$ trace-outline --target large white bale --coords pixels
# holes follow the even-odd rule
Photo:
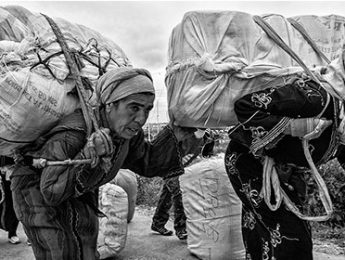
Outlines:
[[[100,259],[103,259],[117,256],[124,248],[126,243],[127,235],[127,226],[128,204],[128,200],[127,193],[120,187],[114,184],[107,183],[100,188],[99,195],[99,209],[107,216],[99,219],[99,225],[98,244],[97,244],[99,255],[100,253]]]
[[[241,225],[241,203],[232,186],[227,175],[222,157],[211,157],[211,158],[203,160],[185,168],[185,174],[180,177],[180,183],[183,199],[184,209],[187,219],[187,227],[188,237],[187,242],[189,251],[200,259],[205,260],[242,260],[246,257],[242,238]]]
[[[168,63],[165,80],[167,88],[169,116],[175,120],[178,125],[186,126],[215,128],[235,125],[238,121],[234,112],[234,102],[246,94],[280,84],[284,84],[286,78],[304,70],[287,53],[271,40],[259,25],[255,23],[251,14],[232,11],[193,11],[185,14],[181,23],[174,28],[170,38],[168,54]],[[345,39],[345,17],[333,15],[320,17],[311,15],[292,17],[304,27],[319,49],[330,60],[334,60],[340,56]],[[285,42],[303,61],[308,67],[317,69],[321,66],[327,66],[326,62],[320,58],[299,32],[295,29],[285,17],[275,14],[261,16],[280,36]]]
[[[111,182],[112,183],[119,186],[125,190],[127,194],[128,198],[128,220],[127,218],[128,223],[132,220],[134,216],[137,197],[138,191],[138,185],[137,178],[136,174],[132,171],[128,169],[120,169],[116,176]]]
[[[37,13],[33,13],[26,9],[19,6],[0,7],[0,155],[11,155],[15,150],[36,139],[42,134],[48,131],[64,116],[72,112],[80,106],[75,89],[75,81],[71,76],[64,57],[53,30],[44,16]],[[109,70],[119,67],[131,65],[123,50],[116,44],[99,33],[82,25],[75,24],[59,18],[52,18],[60,29],[70,50],[79,58],[79,64],[81,68],[81,75],[85,80],[88,98],[92,98],[93,89],[100,75]]]

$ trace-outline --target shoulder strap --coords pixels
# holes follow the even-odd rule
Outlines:
[[[318,56],[328,64],[331,62],[325,55],[326,54],[322,53],[315,43],[314,41],[309,35],[305,29],[302,25],[292,18],[287,18],[287,19],[290,23],[303,37],[306,41],[312,48]]]
[[[317,83],[321,87],[322,87],[322,83],[320,81],[309,69],[298,55],[291,49],[277,33],[262,17],[255,15],[253,19],[265,32],[274,42],[286,52],[303,68],[307,75]],[[327,93],[327,100],[325,105],[319,116],[321,116],[327,108],[330,101],[330,96],[328,92]]]

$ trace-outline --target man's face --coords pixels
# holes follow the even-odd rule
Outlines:
[[[153,107],[153,104],[155,96],[152,94],[141,93],[139,94],[134,94],[127,97],[118,101],[115,105],[111,104],[107,106],[106,113],[110,129],[114,132],[120,137],[126,139],[130,139],[135,136],[142,127],[146,122],[150,112]]]

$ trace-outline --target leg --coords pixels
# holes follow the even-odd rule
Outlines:
[[[185,214],[182,199],[182,194],[180,189],[179,178],[175,177],[168,180],[167,181],[167,186],[170,191],[172,195],[172,201],[174,209],[174,227],[177,237],[182,240],[187,239],[186,224],[186,219],[187,219]]]
[[[8,238],[10,243],[15,244],[20,243],[20,241],[16,233],[19,222],[14,212],[12,194],[10,188],[11,183],[8,181],[4,180],[4,186],[5,200],[4,202],[5,218],[4,220],[6,228],[8,232]]]
[[[160,234],[169,236],[173,234],[172,230],[168,230],[164,227],[167,222],[168,222],[169,218],[169,211],[172,205],[171,196],[171,194],[167,187],[166,182],[164,180],[163,185],[160,194],[160,196],[153,218],[151,229],[160,233]]]
[[[255,260],[268,259],[286,260],[291,259],[295,259],[312,260],[312,245],[309,225],[297,217],[282,205],[276,212],[271,212],[259,194],[262,186],[262,165],[260,161],[249,154],[247,148],[233,141],[231,141],[226,152],[225,161],[226,169],[231,182],[243,205],[242,226],[243,238],[248,258]],[[289,194],[291,199],[297,204],[297,195]]]

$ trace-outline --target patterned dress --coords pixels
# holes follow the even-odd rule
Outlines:
[[[70,158],[82,158],[80,153],[86,142],[85,122],[79,110],[65,119],[40,141],[43,145],[37,145],[37,149],[32,147],[27,150],[22,164],[17,166],[12,175],[11,187],[13,195],[15,213],[23,224],[26,233],[31,242],[36,259],[76,260],[97,259],[98,255],[97,251],[98,217],[101,213],[98,209],[98,187],[108,182],[114,178],[120,168],[127,168],[139,174],[147,177],[158,176],[175,176],[183,173],[180,160],[177,140],[169,128],[164,128],[152,143],[145,142],[143,131],[130,140],[112,138],[116,149],[111,158],[113,168],[107,173],[100,166],[93,168],[86,164],[77,166],[52,166],[41,169],[33,168],[30,163],[31,158],[44,158],[54,161],[64,160]]]
[[[309,223],[299,218],[285,207],[284,201],[277,211],[272,211],[266,204],[261,194],[263,178],[263,162],[266,155],[274,160],[281,186],[295,205],[302,211],[306,201],[306,179],[308,172],[308,164],[304,154],[301,139],[282,133],[287,126],[288,118],[302,118],[315,117],[321,113],[326,105],[327,93],[312,81],[306,78],[295,78],[290,80],[288,84],[267,89],[244,96],[235,103],[235,111],[242,126],[229,135],[231,140],[226,152],[225,163],[228,175],[235,190],[243,203],[242,220],[242,229],[244,242],[246,249],[246,259],[268,259],[289,260],[293,259],[306,260],[312,259],[312,242],[311,229]],[[342,164],[344,159],[343,147],[336,144],[335,131],[338,120],[338,102],[332,97],[321,117],[333,120],[333,124],[326,129],[319,138],[309,141],[309,149],[316,166],[324,163],[336,156]],[[275,203],[275,199],[271,197],[271,203]]]

